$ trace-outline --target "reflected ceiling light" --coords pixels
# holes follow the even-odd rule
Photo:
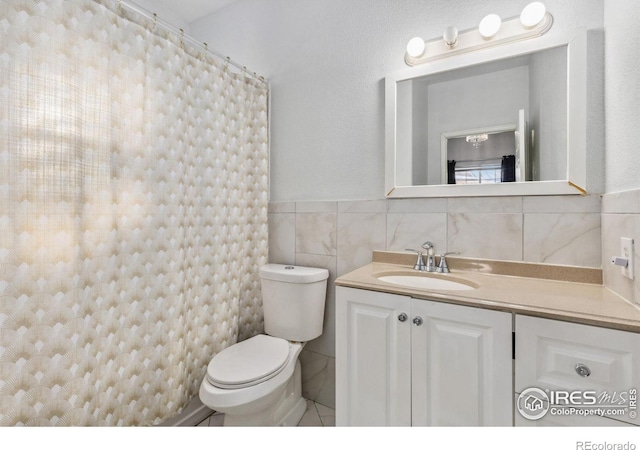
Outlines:
[[[456,27],[450,26],[448,27],[447,27],[443,34],[443,38],[445,43],[449,49],[454,49],[458,42],[458,31]]]
[[[545,5],[541,2],[532,2],[525,7],[522,11],[520,16],[520,20],[522,24],[525,28],[531,28],[535,27],[541,23],[544,18],[546,13],[546,9]]]
[[[407,53],[409,56],[417,58],[423,55],[425,50],[425,43],[423,39],[419,37],[414,37],[408,42],[407,47]]]
[[[466,142],[471,143],[472,143],[475,148],[478,148],[481,144],[483,142],[487,140],[488,140],[488,134],[475,134],[477,135],[472,135],[466,136]]]
[[[501,18],[496,14],[489,14],[483,18],[479,25],[479,31],[483,38],[488,40],[494,37],[500,29],[502,22]]]

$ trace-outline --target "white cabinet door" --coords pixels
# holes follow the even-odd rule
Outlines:
[[[575,397],[570,401],[562,397],[555,397],[554,404],[585,409],[602,408],[605,416],[633,424],[639,425],[637,400],[633,398],[640,387],[640,334],[547,319],[516,315],[516,393],[521,393],[529,388],[538,388],[548,393],[552,391],[575,392]],[[547,417],[553,415],[550,408],[541,424],[561,422],[586,425],[598,419],[581,420],[583,416],[571,418]],[[583,395],[590,392],[597,397],[597,404]],[[619,411],[627,407],[628,411]]]
[[[512,315],[509,313],[415,299],[412,302],[412,322],[419,317],[424,322],[419,325],[412,323],[412,425],[419,426],[513,426]]]
[[[336,422],[338,426],[409,426],[411,422],[411,354],[410,297],[349,288],[338,286],[336,290]]]

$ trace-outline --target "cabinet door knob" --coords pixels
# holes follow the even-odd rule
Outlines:
[[[408,318],[407,314],[405,313],[400,313],[398,316],[398,320],[401,322],[405,322]]]
[[[575,366],[575,370],[578,375],[582,377],[586,377],[590,376],[591,372],[589,368],[585,365],[580,363]]]
[[[413,320],[413,324],[417,326],[420,326],[423,322],[423,320],[420,316],[416,316]]]

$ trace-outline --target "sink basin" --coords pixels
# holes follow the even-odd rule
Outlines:
[[[393,274],[385,274],[377,277],[380,281],[412,288],[420,288],[432,290],[447,290],[451,291],[470,290],[477,289],[473,284],[437,277],[421,275]]]

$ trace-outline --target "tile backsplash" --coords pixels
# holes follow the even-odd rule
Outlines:
[[[309,399],[330,407],[335,407],[333,389],[335,378],[332,368],[335,364],[335,289],[333,283],[335,278],[371,262],[373,250],[402,251],[407,248],[419,249],[426,240],[433,242],[436,254],[454,250],[466,257],[567,265],[598,268],[602,267],[601,242],[601,196],[589,196],[446,198],[418,199],[389,199],[362,201],[273,202],[269,206],[269,261],[273,263],[293,264],[327,268],[330,273],[323,335],[306,346],[301,357],[303,376],[303,390]]]
[[[640,304],[640,258],[639,251],[640,229],[640,189],[616,193],[607,194],[603,196],[602,207],[602,248],[603,260],[602,264],[604,281],[605,286],[627,300]],[[635,276],[633,281],[621,275],[621,268],[610,263],[612,256],[621,256],[620,247],[620,237],[626,237],[634,239],[634,256]]]

